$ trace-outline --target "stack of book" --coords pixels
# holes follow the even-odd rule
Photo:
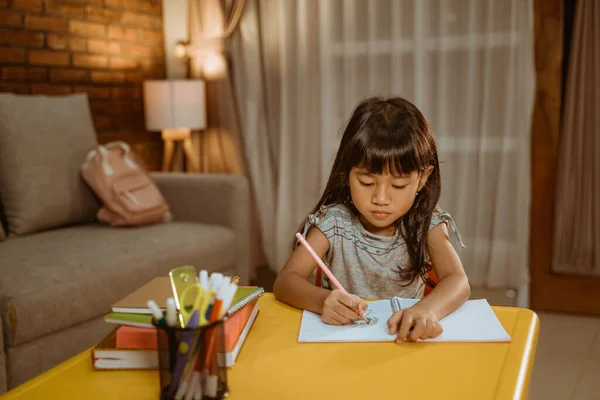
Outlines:
[[[167,298],[174,297],[169,277],[158,277],[116,303],[112,307],[112,312],[105,316],[105,322],[118,325],[99,343],[92,349],[93,364],[95,369],[158,369],[157,331],[152,322],[152,314],[147,305],[148,300],[153,299],[164,312],[166,308]],[[227,367],[231,367],[234,363],[251,328],[259,312],[258,305],[258,300],[264,292],[264,288],[253,286],[238,286],[232,304],[227,312],[227,319],[224,326],[225,332],[225,358]]]

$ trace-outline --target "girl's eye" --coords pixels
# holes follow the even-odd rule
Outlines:
[[[373,183],[369,183],[363,182],[359,180],[359,183],[363,186],[368,187],[373,185]]]
[[[404,185],[400,186],[396,185],[392,185],[393,188],[398,189],[403,189],[407,187],[409,185]]]

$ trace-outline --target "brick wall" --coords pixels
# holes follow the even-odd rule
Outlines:
[[[0,0],[0,92],[55,95],[84,92],[88,94],[99,141],[126,140],[141,155],[151,169],[159,169],[162,149],[159,132],[146,132],[144,126],[142,91],[143,79],[165,78],[165,65],[162,26],[161,0]]]

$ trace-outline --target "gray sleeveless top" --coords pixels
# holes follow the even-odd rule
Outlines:
[[[409,261],[406,245],[399,231],[392,236],[384,236],[372,234],[365,229],[357,216],[344,203],[323,207],[317,213],[309,215],[301,233],[305,236],[312,225],[320,230],[328,238],[330,247],[323,260],[337,279],[348,292],[367,299],[385,299],[395,296],[407,298],[422,298],[425,284],[418,276],[409,286],[400,280],[398,273],[398,268],[406,268]],[[444,211],[437,208],[432,217],[429,231],[442,222],[448,222],[463,247],[462,240],[452,217]],[[334,288],[324,274],[322,287],[329,289]]]

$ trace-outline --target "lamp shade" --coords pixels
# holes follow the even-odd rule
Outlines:
[[[206,115],[205,84],[203,80],[150,80],[144,82],[144,93],[145,121],[146,129],[150,131],[159,131],[167,129],[204,129],[206,125]]]

